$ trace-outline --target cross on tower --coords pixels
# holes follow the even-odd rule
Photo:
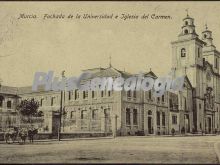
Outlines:
[[[207,31],[208,29],[207,22],[206,21],[205,28]]]
[[[185,9],[185,10],[187,14],[187,16],[189,16],[188,13],[188,9]]]

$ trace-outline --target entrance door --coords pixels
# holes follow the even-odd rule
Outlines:
[[[190,131],[189,119],[189,115],[187,113],[185,116],[185,129],[188,134]]]
[[[153,134],[152,123],[152,117],[149,116],[148,119],[148,130],[149,134]]]
[[[211,133],[211,118],[209,116],[207,119],[208,129],[208,133]]]
[[[52,120],[52,134],[55,136],[57,136],[58,132],[58,130],[60,127],[60,114],[58,113],[53,113]]]
[[[104,111],[105,123],[105,130],[106,134],[107,132],[111,132],[111,124],[110,111],[109,109],[105,109]]]

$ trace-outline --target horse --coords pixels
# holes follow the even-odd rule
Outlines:
[[[32,142],[33,144],[34,135],[36,135],[38,133],[38,129],[29,129],[28,132],[28,136],[31,144]]]
[[[26,139],[28,135],[27,130],[23,129],[21,129],[18,134],[18,135],[20,138],[21,139],[21,143],[25,144]]]
[[[14,130],[10,129],[9,130],[5,132],[4,137],[6,143],[8,143],[9,139],[10,141],[11,139],[13,144],[16,139],[19,131],[18,128],[19,127],[13,127],[13,129]]]

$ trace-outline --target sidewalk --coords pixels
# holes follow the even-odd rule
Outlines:
[[[153,138],[168,137],[172,138],[173,137],[192,137],[205,136],[203,137],[208,136],[218,136],[220,135],[212,134],[187,134],[181,135],[177,134],[179,135],[173,135],[175,136],[169,135],[154,135],[138,136],[118,136],[115,138],[121,138],[125,137],[132,138]],[[62,142],[63,141],[68,141],[85,140],[91,140],[108,139],[116,139],[112,136],[108,136],[104,137],[94,137],[78,138],[67,138],[59,140]],[[42,139],[40,140],[34,140],[34,142],[59,142],[58,139]],[[0,144],[6,144],[5,141],[0,141]],[[28,138],[27,137],[26,142],[30,143],[29,142]],[[220,142],[219,144],[219,154],[220,152]],[[17,143],[17,141],[14,142]],[[220,157],[220,154],[219,155]]]
[[[69,141],[84,140],[91,140],[106,139],[114,139],[114,137],[112,136],[108,136],[106,137],[94,137],[88,138],[90,137],[86,138],[68,138],[59,140],[62,142],[63,141]],[[59,142],[58,139],[42,139],[40,140],[34,140],[34,142]],[[6,144],[6,142],[4,141],[0,141],[0,144]],[[26,140],[27,143],[29,143],[28,137]],[[16,139],[15,144],[19,142],[17,141]]]

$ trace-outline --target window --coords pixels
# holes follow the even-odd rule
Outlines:
[[[178,116],[174,115],[172,117],[172,124],[177,124],[177,117]]]
[[[184,107],[186,111],[187,109],[187,101],[185,97],[184,99]]]
[[[96,92],[94,91],[92,91],[92,98],[95,98],[96,96]]]
[[[152,115],[152,111],[150,109],[148,112],[148,115]]]
[[[95,109],[93,110],[92,111],[92,119],[94,120],[98,119],[98,111],[99,110]]]
[[[131,91],[129,91],[131,90],[127,91],[127,97],[131,97]]]
[[[75,99],[76,101],[79,97],[79,91],[77,90],[75,90]]]
[[[188,25],[188,21],[185,21],[185,25]]]
[[[162,126],[165,126],[165,112],[162,112]]]
[[[208,37],[206,36],[208,35],[204,34],[204,38]]]
[[[159,127],[160,123],[160,112],[157,112],[157,124]]]
[[[149,92],[149,99],[152,99],[152,94],[150,89]]]
[[[181,57],[186,57],[186,50],[187,49],[183,48],[181,50]]]
[[[129,125],[130,125],[130,109],[128,108],[126,108],[126,124]]]
[[[40,101],[40,106],[43,106],[43,99],[44,101],[43,97]]]
[[[198,48],[198,59],[200,56],[200,48]]]
[[[160,97],[157,97],[157,101],[159,104],[160,100]]]
[[[111,91],[108,91],[108,97],[112,96],[111,95]]]
[[[72,93],[73,92],[69,91],[69,98],[68,96],[69,100],[71,100]]]
[[[215,68],[218,68],[218,59],[216,57],[215,62]]]
[[[134,109],[133,112],[133,124],[135,125],[139,124],[137,122],[137,116],[138,118],[137,113],[137,109]]]
[[[136,91],[133,91],[133,96],[136,100]]]
[[[188,34],[188,30],[186,28],[184,31],[184,34]]]
[[[81,113],[81,119],[85,119],[87,115],[87,111],[86,110],[82,110]]]
[[[104,91],[101,91],[101,97],[104,97]]]
[[[105,118],[109,118],[110,116],[110,109],[104,109],[104,114]]]
[[[173,107],[172,99],[169,99],[169,103],[170,107]]]
[[[0,99],[0,107],[4,106],[3,105],[3,99]]]
[[[165,96],[163,94],[162,96],[162,102],[166,101],[165,100]]]
[[[7,108],[11,108],[12,104],[11,106],[11,101],[7,101]]]
[[[201,104],[199,104],[199,109],[201,109]]]
[[[83,99],[87,99],[88,97],[88,91],[83,91]]]
[[[51,97],[51,106],[55,105],[54,104],[54,97]]]

